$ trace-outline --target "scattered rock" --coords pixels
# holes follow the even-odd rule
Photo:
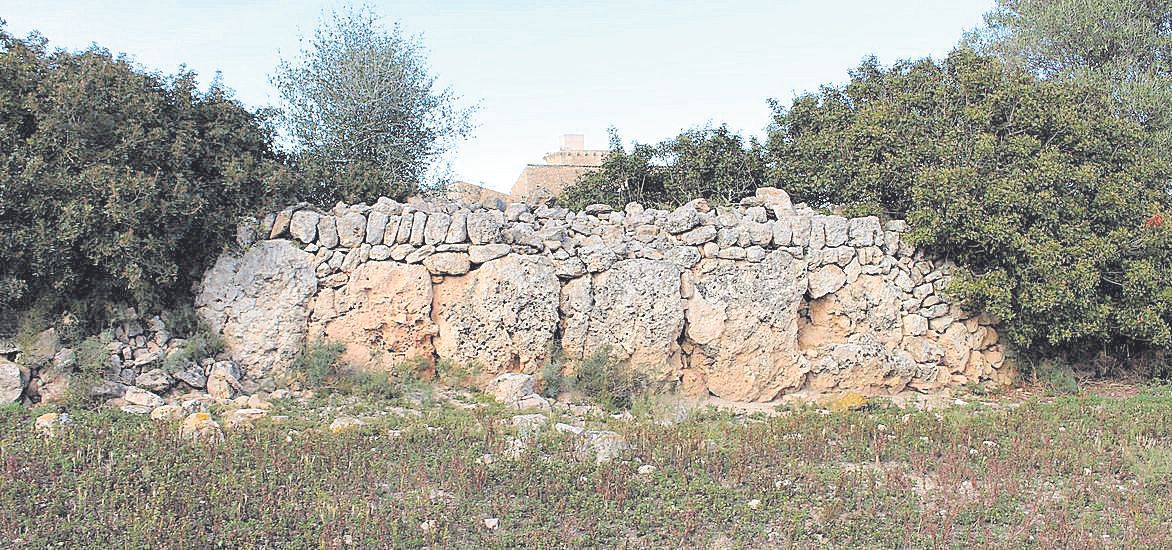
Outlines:
[[[627,448],[627,442],[618,434],[611,431],[601,430],[597,431],[587,431],[582,434],[583,442],[578,453],[582,460],[592,460],[597,464],[609,462],[620,457]]]
[[[161,406],[165,404],[165,400],[161,397],[147,390],[137,387],[132,386],[127,388],[122,398],[127,403],[131,405],[139,405],[151,409]],[[148,409],[146,413],[151,412]]]
[[[496,400],[504,404],[513,405],[519,402],[524,398],[534,394],[534,381],[531,375],[515,373],[504,373],[491,380],[486,387],[486,393],[493,396]]]
[[[57,437],[63,427],[71,423],[72,421],[69,415],[65,413],[46,413],[37,417],[34,422],[34,429],[43,436],[49,438]]]
[[[538,410],[549,411],[551,410],[551,406],[548,400],[540,395],[532,394],[522,398],[515,403],[516,407],[521,410]]]
[[[187,413],[181,405],[166,404],[155,408],[150,413],[150,419],[157,421],[170,422],[182,420]]]
[[[180,436],[197,444],[213,444],[224,440],[224,435],[219,423],[215,422],[209,413],[205,412],[197,412],[191,414],[185,418],[180,427]]]
[[[549,419],[546,415],[540,414],[526,414],[513,416],[511,420],[512,425],[518,430],[518,435],[523,439],[529,439],[537,437],[541,432],[544,427],[548,425]]]
[[[335,434],[356,430],[367,425],[367,423],[357,418],[351,417],[338,417],[329,426],[329,431]]]
[[[54,356],[52,362],[53,367],[62,371],[68,371],[74,369],[77,364],[76,352],[70,348],[61,348]]]
[[[145,372],[136,377],[135,381],[135,385],[146,389],[156,393],[163,393],[170,389],[173,384],[173,379],[161,369],[157,368]]]
[[[832,411],[839,412],[861,409],[867,405],[867,400],[865,396],[856,392],[846,392],[829,401],[826,406]]]
[[[149,405],[126,404],[119,407],[122,412],[135,415],[148,415],[156,408]]]
[[[104,380],[92,385],[90,389],[90,395],[96,399],[105,400],[120,398],[124,396],[127,390],[127,386],[119,382]]]
[[[262,418],[268,415],[266,410],[258,408],[240,408],[232,411],[225,416],[225,426],[229,429],[246,429],[252,427],[252,422],[257,419]]]
[[[566,433],[574,435],[580,435],[585,432],[584,428],[579,427],[568,424],[562,423],[555,423],[555,430],[560,433]]]
[[[194,389],[202,389],[206,387],[207,379],[200,368],[196,367],[189,367],[189,368],[175,372],[173,377]]]
[[[239,369],[234,362],[226,361],[222,361],[215,364],[212,368],[207,379],[206,386],[207,391],[212,397],[223,400],[232,399],[240,389],[240,382],[236,375],[240,373]]]

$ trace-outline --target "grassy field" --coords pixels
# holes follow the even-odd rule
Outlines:
[[[49,439],[32,428],[37,411],[11,407],[0,412],[0,547],[137,548],[151,547],[302,548],[397,547],[905,547],[1172,548],[1172,387],[1155,385],[1126,398],[1070,397],[991,405],[972,404],[935,411],[909,411],[877,404],[861,410],[834,413],[811,406],[790,409],[777,416],[740,416],[709,410],[681,415],[644,403],[632,420],[599,414],[571,421],[623,434],[629,448],[620,459],[600,465],[579,453],[580,437],[552,429],[519,431],[510,418],[517,413],[470,397],[477,407],[434,401],[412,406],[422,415],[402,414],[397,402],[334,396],[303,403],[282,402],[271,412],[288,420],[260,419],[253,429],[230,431],[220,445],[196,445],[179,437],[177,425],[114,412],[69,411],[74,421]],[[325,427],[342,414],[360,415],[369,425],[336,435]]]

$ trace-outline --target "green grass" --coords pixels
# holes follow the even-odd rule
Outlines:
[[[1172,443],[1172,390],[1165,385],[1125,399],[1066,396],[1009,407],[969,406],[924,413],[884,407],[830,414],[812,407],[791,409],[777,417],[737,417],[724,411],[700,411],[667,426],[649,412],[629,422],[598,416],[595,427],[620,431],[631,446],[622,461],[600,465],[578,459],[574,437],[546,429],[519,458],[506,458],[511,438],[518,435],[508,418],[514,413],[493,405],[466,410],[436,402],[422,407],[422,417],[393,414],[405,401],[331,394],[304,404],[279,403],[273,414],[291,415],[284,423],[260,420],[253,430],[231,432],[220,446],[193,446],[178,437],[176,426],[112,412],[69,411],[75,421],[55,439],[40,438],[31,427],[37,412],[14,407],[0,409],[0,547],[329,547],[705,547],[1060,547],[1172,547],[1172,488],[1168,458]],[[323,428],[342,414],[361,414],[370,424],[360,431],[333,435]],[[485,529],[484,518],[500,518],[499,530]],[[637,474],[641,463],[657,466],[652,474]]]

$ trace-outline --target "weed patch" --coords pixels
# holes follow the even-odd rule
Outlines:
[[[815,407],[793,407],[774,417],[736,415],[727,411],[703,410],[674,421],[596,419],[623,436],[628,449],[614,462],[581,461],[575,436],[548,428],[531,436],[523,453],[511,453],[521,429],[510,420],[516,412],[497,407],[467,409],[437,404],[418,406],[419,415],[396,414],[378,392],[331,393],[305,403],[282,401],[283,422],[260,421],[249,431],[228,431],[222,444],[195,447],[177,435],[175,426],[113,411],[69,410],[72,422],[50,439],[31,428],[37,412],[15,406],[0,408],[0,547],[179,547],[221,545],[235,547],[739,547],[1038,547],[1169,547],[1172,543],[1172,504],[1168,498],[1172,394],[1160,386],[1122,399],[1064,396],[1008,408],[959,407],[940,411],[914,411],[882,406],[828,413]],[[333,435],[326,427],[341,414],[363,417],[363,429]]]
[[[647,377],[636,369],[614,359],[611,355],[609,346],[597,350],[580,362],[569,381],[569,386],[585,395],[608,410],[630,409],[635,396],[648,390],[649,384]]]

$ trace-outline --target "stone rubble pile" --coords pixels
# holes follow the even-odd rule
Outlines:
[[[186,357],[187,340],[171,336],[172,332],[160,316],[140,320],[132,309],[128,320],[119,322],[107,334],[99,380],[88,380],[80,373],[79,350],[63,345],[54,328],[40,332],[31,343],[23,347],[12,345],[4,347],[0,360],[0,402],[21,402],[28,405],[39,403],[60,403],[67,400],[72,392],[83,392],[88,397],[130,413],[147,414],[169,404],[179,404],[189,412],[202,410],[212,403],[233,403],[238,406],[254,406],[265,403],[268,395],[277,388],[271,378],[246,379],[244,371],[234,361],[213,357]],[[186,358],[169,362],[168,358]]]
[[[612,357],[693,394],[710,394],[735,401],[768,401],[793,392],[859,391],[869,394],[892,394],[907,390],[926,392],[972,382],[1008,383],[1012,379],[993,319],[964,312],[942,293],[951,279],[952,265],[926,256],[904,240],[905,222],[824,215],[791,200],[782,189],[763,188],[733,207],[713,207],[700,198],[668,212],[629,203],[621,212],[597,204],[578,212],[547,205],[379,200],[374,204],[339,205],[327,212],[300,205],[242,225],[238,232],[244,254],[225,254],[205,276],[197,302],[201,315],[219,332],[248,376],[260,378],[285,368],[307,340],[329,339],[346,343],[349,363],[380,369],[414,357],[478,365],[487,380],[505,372],[537,373],[557,351],[573,363],[606,348]]]

